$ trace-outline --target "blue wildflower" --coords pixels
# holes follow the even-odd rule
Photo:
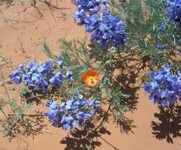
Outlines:
[[[73,14],[73,16],[75,20],[79,20],[81,21],[77,24],[80,25],[84,25],[85,23],[84,19],[86,18],[86,12],[82,9],[78,10]]]
[[[31,79],[31,78],[33,74],[34,73],[28,72],[23,74],[22,75],[22,81],[25,85],[25,86],[29,87],[33,86],[34,83]]]
[[[95,30],[93,34],[92,35],[92,41],[98,43],[103,48],[107,48],[113,46],[118,48],[124,46],[126,44],[127,34],[125,31],[124,26],[122,21],[119,17],[111,15],[110,11],[104,10],[102,10],[102,16],[98,25],[96,27],[95,25]],[[89,25],[88,23],[87,27]]]
[[[46,104],[50,111],[46,113],[45,114],[52,123],[53,126],[59,126],[63,127],[64,130],[67,130],[72,129],[72,128],[77,126],[78,125],[79,127],[83,127],[83,124],[85,120],[90,120],[93,114],[95,114],[97,111],[96,109],[100,106],[100,102],[96,101],[92,101],[90,102],[81,95],[79,93],[77,96],[70,98],[71,99],[67,101],[60,104],[56,104],[56,102],[53,102],[51,101]],[[91,113],[94,112],[96,112],[95,113]]]
[[[78,112],[76,115],[77,120],[78,118],[78,124],[81,129],[83,126],[84,120],[90,120],[91,119],[91,115],[89,111],[87,112]]]
[[[86,27],[86,32],[89,32],[90,33],[97,29],[99,26],[100,20],[97,14],[93,14],[95,15],[90,15],[86,17],[84,21],[85,21]]]
[[[13,82],[17,84],[20,84],[22,81],[22,75],[20,71],[16,70],[14,70],[12,74],[9,75],[9,77],[11,80]]]
[[[88,12],[92,9],[94,9],[94,8],[99,6],[103,4],[103,5],[108,6],[107,2],[105,1],[107,0],[76,0],[78,1],[74,2],[76,5],[78,9],[82,9],[87,12]]]
[[[64,59],[61,55],[59,58],[58,56],[57,62],[60,67],[61,69],[63,65],[62,64]]]
[[[59,71],[57,74],[56,72],[56,75],[49,79],[49,82],[57,88],[60,89],[63,83],[64,77]]]
[[[160,28],[159,26],[159,31],[162,32],[164,32],[166,30],[167,26],[165,23],[161,23]]]
[[[65,75],[70,81],[74,81],[72,74],[72,72],[71,71],[67,71],[66,75]]]
[[[46,92],[50,89],[49,86],[50,85],[55,88],[58,89],[60,89],[62,85],[65,78],[67,78],[70,80],[68,81],[73,81],[72,73],[71,71],[67,71],[66,75],[64,75],[60,72],[62,68],[63,58],[64,57],[59,57],[57,61],[57,64],[61,67],[56,70],[53,67],[53,63],[51,60],[46,62],[45,63],[37,66],[35,61],[33,61],[26,66],[25,68],[23,64],[21,64],[19,65],[19,69],[13,71],[13,73],[9,75],[9,77],[13,83],[19,84],[22,82],[23,82],[25,86],[34,91],[38,91],[42,90],[42,91]]]
[[[181,29],[181,0],[167,0],[168,9],[166,13],[166,14],[169,18],[171,22],[178,22]]]
[[[167,66],[163,66],[161,71],[153,71],[150,73],[151,81],[152,82],[146,82],[144,85],[144,90],[148,93],[149,99],[155,103],[160,104],[164,106],[168,106],[174,104],[181,96],[181,77],[180,79],[179,75],[173,74],[170,72],[170,68]]]
[[[90,100],[89,106],[93,107],[92,112],[91,110],[91,114],[93,114],[97,113],[100,109],[100,101],[96,99],[91,101]]]
[[[159,49],[163,49],[168,47],[168,44],[162,44],[164,45],[157,44],[156,48],[157,47]]]
[[[45,113],[46,116],[51,120],[52,120],[52,125],[57,127],[60,126],[61,117],[60,113],[59,108],[56,103],[57,102],[49,102],[45,105],[50,108],[50,112],[49,113]]]
[[[32,82],[33,80],[34,85],[34,89],[33,90],[37,91],[41,90],[48,91],[48,82],[45,80],[44,79],[40,74],[34,73],[31,78]]]
[[[34,61],[30,62],[26,67],[26,72],[30,72],[28,71],[32,72],[36,72],[38,68],[38,66],[36,66],[36,62]]]
[[[53,65],[52,61],[48,61],[44,64],[39,66],[37,70],[39,73],[46,73],[47,74],[52,72],[53,70]]]
[[[22,72],[24,72],[24,65],[23,64],[19,64],[19,70]]]
[[[71,129],[77,125],[77,124],[74,119],[71,115],[65,116],[67,115],[63,115],[61,121],[62,126],[63,125],[64,130],[68,130]]]
[[[92,41],[98,43],[103,49],[108,48],[112,46],[119,48],[125,45],[126,44],[127,34],[125,31],[123,22],[122,21],[118,16],[115,16],[111,15],[110,11],[102,8],[106,8],[109,6],[106,1],[107,0],[86,0],[88,1],[82,0],[77,0],[76,4],[77,6],[77,10],[73,15],[74,19],[81,21],[77,24],[80,25],[85,25],[86,27],[86,32],[92,33],[91,34],[91,39]],[[101,7],[104,6],[106,7]]]

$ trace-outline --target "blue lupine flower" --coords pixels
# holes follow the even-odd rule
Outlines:
[[[22,81],[25,85],[25,86],[29,87],[33,86],[34,83],[35,82],[31,80],[31,78],[33,74],[34,73],[28,72],[23,74],[22,75]]]
[[[24,70],[24,65],[23,64],[19,64],[19,69],[22,73]]]
[[[73,14],[74,19],[76,20],[80,20],[80,23],[79,21],[78,25],[84,25],[85,24],[84,20],[86,17],[86,12],[82,9],[78,10]]]
[[[173,74],[170,72],[170,68],[167,66],[163,66],[161,71],[153,71],[150,73],[151,81],[152,82],[146,82],[144,85],[144,89],[148,94],[150,100],[154,103],[160,104],[164,106],[168,106],[174,104],[180,97],[181,99],[181,77],[180,79],[179,75]]]
[[[31,63],[27,65],[26,68],[26,72],[30,72],[28,71],[32,72],[36,72],[38,67],[37,65],[36,67],[36,62],[35,61],[31,61],[33,62],[29,62]]]
[[[91,101],[90,100],[89,106],[93,107],[93,108],[91,112],[92,115],[93,113],[93,115],[97,113],[98,111],[99,113],[100,107],[100,101],[96,99]]]
[[[83,10],[88,12],[91,10],[89,9],[94,9],[96,7],[102,5],[100,4],[107,5],[107,2],[104,0],[77,0],[76,3],[75,3],[78,8],[79,9],[83,9]]]
[[[72,74],[72,72],[71,71],[67,71],[66,75],[65,75],[70,81],[74,81]]]
[[[19,65],[19,69],[16,70],[11,74],[9,76],[12,82],[19,84],[22,82],[23,82],[25,86],[32,90],[36,91],[40,91],[41,90],[45,92],[46,92],[50,89],[49,86],[50,85],[55,88],[58,89],[60,89],[62,85],[65,78],[67,78],[70,80],[68,81],[73,81],[72,73],[71,71],[67,71],[66,75],[64,75],[60,72],[62,68],[63,58],[64,57],[59,57],[57,61],[57,64],[61,67],[56,70],[53,67],[53,63],[52,61],[48,61],[43,64],[37,66],[35,61],[33,61],[26,66],[25,68],[23,64],[21,64]]]
[[[92,115],[94,115],[97,111],[98,110],[96,109],[100,107],[100,103],[97,99],[96,101],[94,100],[90,102],[81,95],[79,93],[77,96],[70,98],[71,99],[58,105],[56,102],[51,101],[46,104],[50,111],[46,113],[45,114],[52,123],[53,126],[62,126],[64,130],[68,130],[71,129],[76,126],[83,127],[83,124],[85,120],[90,120]],[[94,112],[96,112],[95,113],[91,113]]]
[[[84,98],[78,100],[72,105],[77,105],[78,107],[78,109],[80,109],[86,105],[87,103],[88,105],[88,101]]]
[[[107,0],[86,0],[88,1],[82,0],[77,0],[76,4],[77,6],[77,10],[73,15],[74,19],[81,21],[77,24],[80,25],[85,25],[86,27],[86,32],[92,33],[91,34],[91,39],[92,41],[97,43],[103,48],[108,48],[112,46],[119,48],[125,45],[126,43],[127,35],[125,32],[124,26],[122,21],[119,17],[111,15],[110,11],[106,10],[101,6],[106,6],[106,8],[109,6],[106,1]]]
[[[164,45],[157,44],[156,48],[157,47],[159,49],[163,49],[168,47],[168,44],[162,44]]]
[[[34,86],[34,90],[37,91],[44,89],[42,90],[47,91],[48,91],[48,83],[45,79],[44,81],[44,78],[39,74],[34,73],[31,78],[32,82],[33,80]]]
[[[52,125],[58,127],[60,125],[61,117],[60,113],[59,108],[56,103],[57,102],[49,102],[45,105],[50,108],[50,112],[49,113],[45,113],[46,116],[51,120],[53,120]]]
[[[181,0],[167,0],[168,9],[166,13],[166,14],[169,18],[171,22],[178,22],[181,29]]]
[[[60,58],[59,56],[57,62],[61,69],[62,67],[62,65],[64,58],[60,56]]]
[[[126,34],[122,20],[118,17],[116,16],[112,16],[110,12],[111,11],[103,10],[102,11],[102,18],[101,18],[99,23],[96,27],[95,31],[92,35],[92,41],[98,43],[99,43],[102,48],[107,48],[111,46],[117,47],[118,48],[125,45],[126,44],[127,34]]]
[[[65,116],[67,115],[63,115],[61,121],[62,126],[63,125],[64,130],[68,130],[71,129],[77,125],[77,124],[74,119],[71,115]]]
[[[13,82],[17,84],[20,84],[22,81],[22,76],[20,71],[16,70],[14,70],[12,74],[9,75],[9,77],[11,80]]]
[[[78,112],[76,115],[77,120],[78,118],[78,124],[81,129],[83,126],[84,120],[90,120],[91,118],[91,114],[88,112],[90,111],[86,112]]]
[[[160,28],[159,26],[159,31],[162,32],[164,32],[166,30],[167,26],[165,23],[161,23]]]
[[[39,66],[37,71],[40,73],[46,73],[47,74],[53,71],[53,65],[52,61],[47,61],[46,63],[40,66]]]
[[[58,73],[55,73],[57,74],[53,77],[49,79],[49,82],[57,88],[60,89],[63,83],[64,77],[59,71]]]
[[[97,14],[93,14],[95,15],[90,15],[86,17],[84,21],[85,21],[86,25],[86,32],[90,32],[89,33],[93,31],[97,28],[99,27],[100,20]]]

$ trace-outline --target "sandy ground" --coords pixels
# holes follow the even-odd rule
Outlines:
[[[36,7],[31,6],[27,1],[24,5],[18,4],[5,9],[5,6],[0,6],[0,61],[1,69],[6,80],[8,81],[7,75],[20,63],[28,62],[33,59],[40,60],[44,60],[48,59],[40,49],[41,49],[44,42],[48,43],[54,53],[59,54],[58,49],[59,45],[57,41],[61,38],[65,38],[66,40],[81,39],[87,36],[84,31],[84,27],[78,27],[74,21],[71,15],[75,10],[75,6],[70,3],[70,0],[64,0],[60,1],[56,0],[51,3],[61,8],[59,9],[48,7],[44,2],[37,2]],[[180,127],[180,122],[179,117],[175,117],[180,113],[181,108],[179,106],[177,111],[168,118],[168,114],[157,106],[152,104],[148,99],[142,88],[130,86],[127,90],[134,95],[129,101],[132,101],[134,106],[131,112],[126,113],[125,123],[123,124],[126,130],[122,132],[120,126],[113,124],[113,118],[110,117],[108,123],[103,124],[102,131],[98,133],[94,133],[92,145],[96,150],[112,150],[116,149],[123,150],[181,150],[181,138],[179,137]],[[88,141],[81,136],[80,131],[74,130],[72,132],[63,130],[59,128],[55,128],[48,124],[46,128],[43,129],[43,133],[36,135],[33,139],[31,136],[27,137],[22,136],[17,139],[13,139],[10,144],[6,138],[0,137],[0,150],[64,150],[82,150],[79,146],[80,142],[83,144]],[[10,97],[18,97],[16,93],[17,87],[13,85],[7,85]],[[6,96],[2,83],[0,86],[0,95]],[[48,122],[45,118],[46,124]],[[2,80],[2,74],[0,78]]]

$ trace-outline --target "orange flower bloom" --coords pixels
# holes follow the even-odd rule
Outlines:
[[[99,77],[97,72],[91,69],[85,72],[81,75],[82,79],[85,83],[87,86],[93,86],[97,85],[99,81]]]

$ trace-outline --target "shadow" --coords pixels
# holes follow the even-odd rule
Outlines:
[[[39,112],[35,112],[37,113],[32,115],[28,115],[22,114],[21,116],[17,116],[14,114],[8,114],[8,116],[5,121],[1,120],[0,121],[2,128],[3,126],[4,132],[4,137],[7,137],[9,140],[10,141],[14,138],[19,138],[21,135],[29,137],[30,135],[33,139],[36,135],[41,134],[43,134],[43,132],[42,130],[47,126],[44,122],[44,114],[43,114]]]
[[[88,149],[95,150],[97,146],[98,147],[99,147],[103,144],[100,142],[104,141],[111,149],[116,150],[120,150],[120,149],[116,147],[108,141],[102,137],[104,136],[102,135],[111,135],[111,132],[104,127],[105,124],[110,122],[108,121],[111,120],[112,120],[111,115],[112,113],[111,106],[110,104],[107,110],[108,111],[105,111],[101,110],[99,114],[93,118],[94,122],[92,122],[86,121],[83,129],[80,129],[76,128],[69,132],[71,133],[60,141],[61,144],[66,144],[66,148],[63,150],[71,150],[69,149],[76,150],[83,150]],[[133,125],[132,126],[133,120],[130,120],[124,116],[124,114],[122,114],[122,116],[119,117],[121,118],[117,124],[118,125],[120,125],[121,131],[121,132],[125,132],[127,133],[132,132],[133,134],[132,127],[136,127]]]
[[[106,128],[102,127],[98,128],[93,124],[90,122],[86,122],[85,127],[84,129],[80,129],[76,128],[74,130],[70,131],[70,133],[67,137],[63,138],[60,142],[62,144],[66,144],[66,148],[63,150],[71,150],[69,149],[77,150],[81,150],[90,149],[94,150],[97,148],[95,147],[100,147],[101,144],[100,139],[101,139],[105,142],[115,150],[120,150],[114,146],[102,137],[102,135],[107,134],[107,135],[111,135],[111,134]]]
[[[114,60],[112,64],[111,65],[107,65],[107,68],[105,67],[106,70],[111,70],[113,73],[112,79],[113,85],[113,90],[118,88],[125,94],[130,96],[125,98],[123,97],[122,96],[119,103],[122,105],[125,105],[129,107],[129,111],[133,112],[136,108],[138,97],[137,92],[140,88],[140,87],[143,83],[145,78],[148,74],[149,67],[148,60],[149,62],[149,57],[143,57],[143,58],[135,51],[126,52],[120,51],[115,52],[105,51],[107,50],[103,51],[102,50],[97,44],[93,43],[89,45],[90,49],[90,58],[99,61],[103,62],[103,64],[106,64],[106,60]]]
[[[145,78],[148,74],[149,66],[148,62],[149,58],[147,57],[143,57],[143,58],[135,51],[131,51],[127,53],[126,53],[122,51],[114,51],[114,49],[109,51],[102,51],[98,45],[94,44],[90,44],[89,46],[91,50],[90,51],[90,56],[88,56],[92,59],[95,59],[95,63],[97,61],[103,62],[101,63],[104,64],[105,70],[108,71],[113,72],[111,81],[112,85],[111,89],[112,99],[111,98],[106,101],[111,102],[112,106],[112,115],[110,116],[114,116],[114,122],[120,127],[120,131],[126,133],[126,134],[133,133],[134,133],[132,129],[136,127],[137,126],[133,125],[134,120],[127,118],[123,112],[130,111],[133,113],[137,108],[138,101],[139,95],[138,96],[138,91],[143,83]],[[113,62],[110,60],[114,60]]]
[[[21,134],[26,136],[30,136],[34,138],[35,136],[39,134],[43,134],[42,130],[46,128],[47,125],[46,124],[44,121],[44,114],[39,112],[36,113],[38,114],[30,115],[24,115],[23,118],[26,123],[27,124],[23,124],[22,126],[23,130],[22,129]]]
[[[117,86],[115,85],[120,85],[122,88],[123,93],[124,93],[130,96],[128,98],[124,98],[121,100],[121,104],[126,105],[129,107],[129,111],[133,112],[133,111],[137,109],[136,107],[138,102],[138,96],[137,92],[140,88],[144,81],[144,78],[147,76],[146,69],[148,65],[147,64],[147,59],[145,58],[139,58],[141,57],[133,53],[128,53],[130,54],[123,54],[124,61],[120,62],[116,62],[115,69],[119,71],[119,74],[115,75],[114,82],[115,87]]]
[[[157,139],[161,140],[165,139],[168,143],[173,143],[173,139],[177,137],[181,137],[181,106],[176,106],[164,107],[160,106],[158,107],[160,112],[159,113],[155,113],[154,116],[160,121],[158,122],[152,121],[151,123],[152,131],[153,129],[152,133]]]
[[[130,133],[134,134],[133,130],[131,129],[137,127],[133,124],[134,120],[128,118],[124,115],[123,115],[118,119],[120,120],[117,120],[116,124],[117,122],[117,124],[120,128],[120,132],[123,133],[129,134]]]
[[[35,87],[29,87],[28,91],[26,87],[23,88],[20,88],[20,97],[22,101],[26,102],[26,104],[36,103],[34,104],[38,105],[42,104],[42,100],[47,99],[48,99],[53,96],[57,96],[59,99],[60,95],[58,92],[58,89],[54,88],[56,87],[49,88],[49,91],[47,92],[42,89],[36,91],[32,89]]]

